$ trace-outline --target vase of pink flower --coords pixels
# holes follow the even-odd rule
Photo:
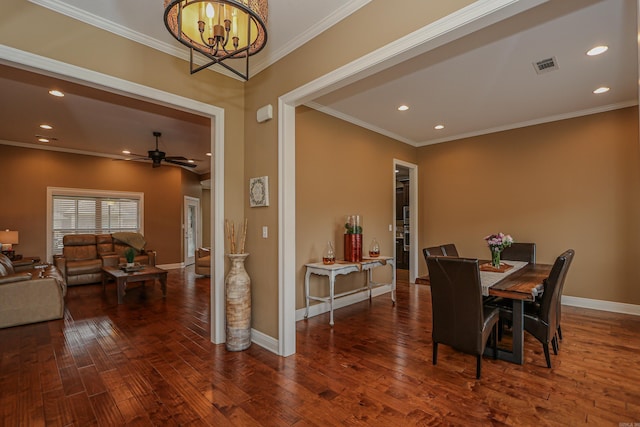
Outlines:
[[[501,253],[505,248],[510,246],[514,241],[510,235],[502,233],[492,234],[484,238],[487,244],[491,251],[492,255],[492,266],[495,268],[500,268],[500,259]]]

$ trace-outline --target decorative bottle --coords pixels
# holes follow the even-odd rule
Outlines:
[[[373,238],[373,239],[369,248],[369,256],[372,257],[378,257],[380,254],[380,247],[378,242],[376,238]]]
[[[335,253],[332,242],[328,240],[327,245],[325,251],[323,255],[323,264],[328,265],[334,264],[335,262]]]

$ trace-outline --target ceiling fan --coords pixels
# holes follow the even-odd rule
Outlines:
[[[160,167],[162,161],[173,164],[186,167],[193,168],[197,166],[194,161],[186,158],[182,156],[166,156],[165,152],[159,150],[158,145],[158,140],[161,135],[161,132],[154,131],[153,134],[156,140],[155,150],[149,150],[147,156],[131,153],[132,157],[133,155],[139,158],[133,160],[152,160],[152,167],[155,168]]]

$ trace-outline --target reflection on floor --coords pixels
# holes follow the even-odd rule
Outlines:
[[[400,269],[396,269],[396,277],[398,281],[404,281],[408,282],[409,280],[409,270]]]

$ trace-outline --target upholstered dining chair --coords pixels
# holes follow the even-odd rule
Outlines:
[[[504,248],[501,254],[501,259],[506,260],[518,261],[522,261],[532,263],[536,262],[536,243],[530,243],[514,242],[511,246]]]
[[[432,316],[433,364],[437,364],[438,344],[444,344],[450,346],[459,351],[476,356],[476,378],[480,380],[482,357],[489,337],[493,336],[493,347],[494,359],[497,354],[496,350],[497,340],[496,335],[499,316],[499,309],[483,305],[478,259],[473,259],[446,257],[437,257],[429,256],[427,260],[431,284]]]
[[[524,329],[542,343],[548,369],[552,367],[549,350],[549,343],[551,343],[555,354],[558,355],[558,343],[556,335],[559,323],[559,303],[563,290],[565,279],[575,253],[571,248],[556,258],[548,278],[544,280],[544,291],[538,303],[532,304],[525,306],[524,320]],[[508,308],[500,307],[500,317],[512,320],[512,311]]]
[[[455,257],[459,257],[458,252],[456,246],[452,243],[448,243],[450,244],[445,244],[440,246],[445,256]]]
[[[431,256],[446,256],[441,246],[435,246],[431,247],[423,248],[423,254],[426,262],[427,258]],[[428,267],[428,263],[427,266],[427,272],[429,272]]]

